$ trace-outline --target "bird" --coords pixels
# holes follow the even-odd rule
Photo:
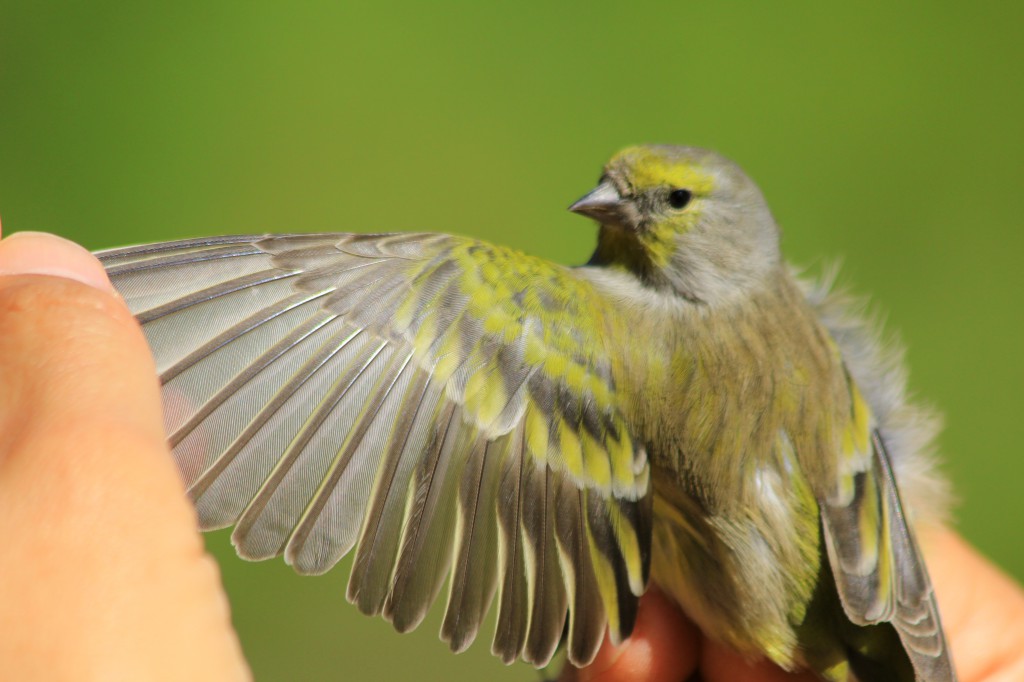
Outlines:
[[[504,661],[546,666],[561,647],[575,667],[591,663],[606,634],[616,644],[630,637],[641,595],[655,584],[709,636],[751,659],[766,658],[787,670],[812,669],[824,680],[950,681],[957,679],[914,527],[941,520],[948,489],[933,455],[934,415],[908,398],[900,348],[883,338],[859,301],[824,281],[810,281],[782,257],[779,228],[759,187],[738,165],[715,152],[687,146],[645,145],[624,148],[607,162],[596,187],[568,209],[597,223],[597,245],[589,261],[573,268],[474,238],[432,233],[304,233],[209,237],[99,251],[109,277],[138,320],[154,353],[163,393],[168,440],[203,530],[234,526],[231,539],[240,556],[257,561],[281,556],[300,574],[322,574],[351,552],[354,556],[345,597],[366,614],[383,616],[400,632],[415,629],[438,597],[445,601],[440,637],[456,652],[474,642],[491,607],[497,611],[491,651]]]

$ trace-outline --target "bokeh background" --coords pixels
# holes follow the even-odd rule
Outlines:
[[[913,390],[947,414],[941,445],[961,502],[956,517],[964,534],[1018,578],[1024,577],[1024,449],[1024,219],[1024,127],[1022,6],[1004,2],[810,3],[555,3],[397,2],[18,2],[0,0],[0,211],[6,231],[49,229],[93,248],[229,232],[405,229],[451,231],[493,239],[569,264],[584,261],[593,243],[593,226],[563,209],[594,184],[605,157],[626,144],[649,141],[709,145],[735,158],[760,181],[785,232],[784,246],[791,259],[814,268],[842,256],[845,282],[870,295],[908,345]],[[210,549],[219,557],[244,648],[260,680],[416,679],[421,680],[536,679],[525,666],[504,667],[488,656],[489,631],[467,654],[453,657],[437,639],[437,617],[415,633],[399,637],[382,620],[364,618],[342,599],[348,566],[319,579],[298,579],[280,562],[249,565],[234,558],[224,532],[209,536]]]

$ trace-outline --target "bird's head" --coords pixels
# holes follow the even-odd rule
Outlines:
[[[590,217],[601,223],[599,243],[590,264],[625,268],[638,276],[644,283],[657,288],[669,288],[691,300],[710,303],[746,293],[750,287],[760,286],[780,265],[778,230],[760,190],[738,166],[714,152],[692,147],[666,146],[636,146],[620,151],[607,164],[597,187],[569,207],[571,211]]]

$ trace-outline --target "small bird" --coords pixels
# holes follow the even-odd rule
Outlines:
[[[780,232],[758,187],[738,166],[716,153],[692,147],[637,145],[610,159],[596,187],[569,208],[599,223],[596,251],[584,266],[567,267],[479,240],[441,234],[298,234],[201,238],[105,251],[98,256],[148,336],[162,381],[168,438],[204,530],[234,525],[232,544],[251,561],[283,556],[300,574],[321,574],[354,551],[346,597],[365,613],[384,616],[399,632],[415,629],[449,580],[441,637],[457,652],[471,645],[492,602],[498,612],[492,651],[503,660],[546,665],[563,642],[572,665],[590,663],[607,632],[614,643],[630,636],[640,597],[653,582],[710,636],[752,659],[764,656],[787,670],[810,668],[827,681],[956,680],[934,595],[912,528],[940,516],[945,485],[934,469],[930,445],[935,423],[929,411],[908,403],[899,353],[881,341],[854,301],[822,284],[805,283],[780,256]]]

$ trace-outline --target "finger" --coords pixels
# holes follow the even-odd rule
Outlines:
[[[155,374],[143,336],[125,306],[117,299],[100,263],[81,247],[49,235],[22,232],[0,242],[0,285],[3,295],[2,354],[0,358],[5,389],[0,397],[0,425],[8,436],[24,429],[41,433],[61,425],[94,424],[97,428],[109,421],[117,421],[156,440],[162,440],[162,426]],[[128,403],[109,410],[108,403],[119,400]]]
[[[968,682],[979,680],[1024,680],[1024,592],[1021,587],[955,533],[946,529],[930,529],[922,534],[922,545],[936,593],[953,660],[961,680]]]
[[[102,265],[84,247],[48,234],[32,232],[20,232],[12,235],[3,241],[2,258],[0,262],[0,276],[7,274],[31,274],[56,276],[81,282],[97,289],[115,293]]]
[[[214,564],[205,554],[163,435],[159,393],[153,363],[138,325],[111,289],[99,263],[81,248],[51,236],[31,234],[0,240],[0,534],[6,544],[0,555],[0,652],[5,678],[62,680],[139,679],[244,680],[247,676]]]
[[[630,637],[617,648],[606,638],[592,665],[574,672],[576,677],[563,677],[581,682],[676,682],[687,678],[695,671],[698,657],[699,630],[659,591],[653,588],[641,599],[636,625]]]

